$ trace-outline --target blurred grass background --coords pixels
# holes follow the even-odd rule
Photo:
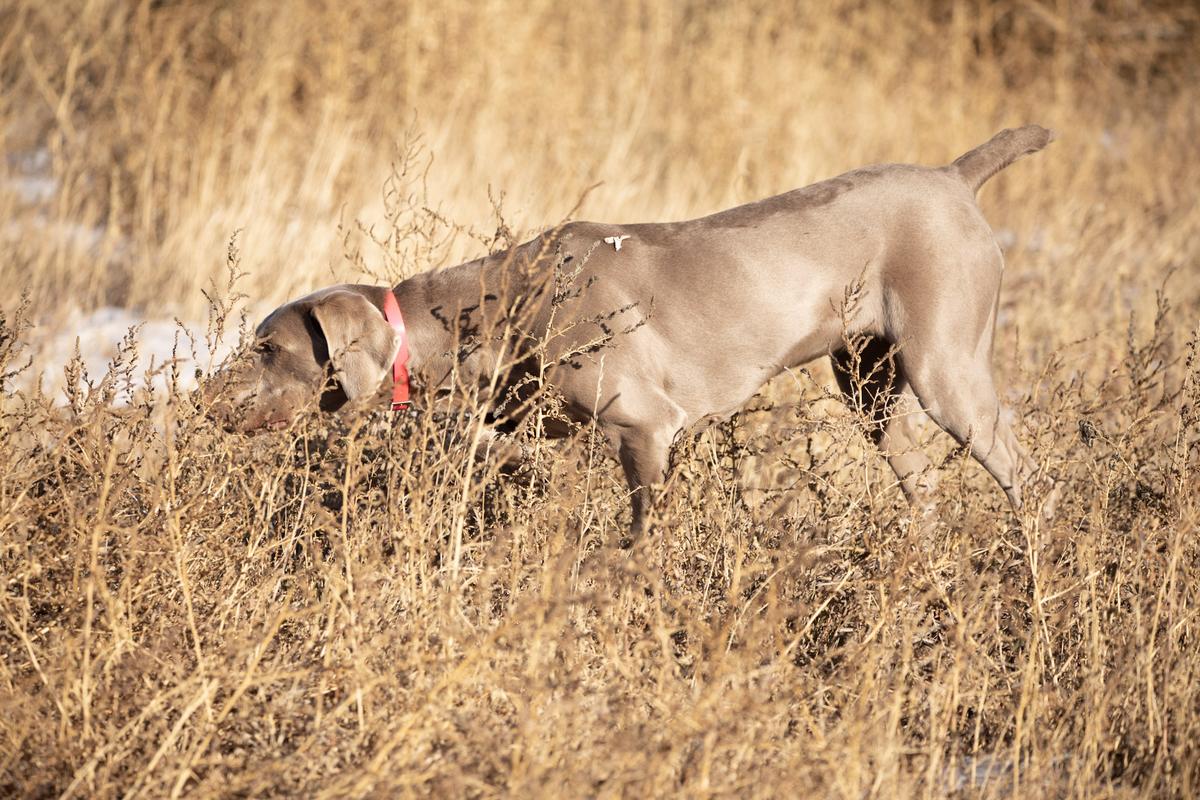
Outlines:
[[[63,327],[66,309],[122,308],[147,318],[201,319],[209,305],[200,290],[224,287],[234,232],[249,302],[259,309],[336,280],[392,280],[474,255],[569,216],[621,222],[695,217],[878,161],[945,163],[1005,126],[1035,121],[1058,130],[1058,142],[989,182],[980,199],[1008,260],[995,361],[1022,439],[1066,487],[1054,520],[1027,509],[1014,528],[999,494],[974,464],[946,459],[937,524],[922,532],[849,415],[801,372],[780,377],[739,421],[686,443],[654,538],[632,554],[610,549],[628,513],[617,472],[584,437],[564,450],[543,450],[517,479],[468,463],[431,417],[398,434],[352,420],[309,420],[279,437],[248,442],[222,435],[175,394],[165,408],[109,409],[122,364],[90,392],[76,380],[66,409],[8,396],[0,428],[0,794],[19,796],[466,796],[1195,797],[1200,780],[1197,498],[1200,282],[1200,13],[1194,3],[1062,0],[976,2],[339,2],[1,1],[0,8],[0,302],[0,386],[17,363],[11,312],[25,292],[43,330]]]
[[[863,164],[888,161],[946,162],[1005,126],[1034,120],[1060,131],[1056,148],[988,187],[983,198],[993,224],[1055,249],[1087,283],[1078,287],[1059,269],[1037,271],[1047,302],[1020,305],[1031,317],[1059,307],[1081,288],[1113,294],[1122,279],[1153,280],[1153,264],[1115,268],[1081,247],[1081,229],[1105,223],[1146,250],[1195,251],[1195,229],[1179,230],[1196,212],[1197,8],[1192,4],[1130,2],[638,3],[273,2],[8,1],[0,10],[0,152],[0,218],[4,219],[2,278],[4,299],[29,288],[40,305],[173,306],[196,315],[204,306],[198,291],[221,273],[226,242],[239,229],[250,295],[269,305],[355,271],[344,240],[358,221],[377,225],[388,216],[380,189],[398,157],[418,138],[431,162],[415,198],[454,225],[490,235],[494,195],[503,194],[505,219],[520,232],[560,221],[593,183],[579,216],[614,221],[670,220],[698,215],[786,190]],[[404,253],[389,266],[401,274],[440,265],[482,249],[471,237],[453,236],[437,253]],[[37,197],[14,190],[33,170],[58,187]]]

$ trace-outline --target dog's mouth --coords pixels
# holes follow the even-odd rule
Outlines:
[[[273,432],[283,430],[289,427],[292,419],[276,417],[277,418],[269,418],[259,423],[241,428],[241,432],[252,435],[262,432]]]
[[[231,434],[253,435],[264,432],[271,432],[283,430],[289,427],[292,419],[284,417],[275,417],[249,423],[241,422],[226,417],[221,420],[220,426],[226,433]]]

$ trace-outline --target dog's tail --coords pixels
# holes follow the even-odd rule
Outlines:
[[[1055,139],[1054,131],[1032,124],[1015,129],[1002,130],[985,143],[960,156],[951,165],[975,193],[991,177],[1022,156],[1039,151]]]

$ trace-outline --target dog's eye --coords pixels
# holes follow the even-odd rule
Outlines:
[[[256,353],[263,354],[269,354],[277,352],[279,348],[277,345],[269,341],[260,341],[255,345],[254,350]]]

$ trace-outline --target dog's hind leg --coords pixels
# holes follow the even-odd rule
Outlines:
[[[915,440],[915,414],[919,412],[911,393],[907,391],[907,382],[887,340],[880,337],[872,337],[860,348],[842,349],[832,354],[831,360],[838,384],[848,404],[867,418],[868,435],[881,451],[899,480],[901,488],[910,504],[923,510],[928,508],[937,477],[927,456],[919,449]]]
[[[1021,483],[1033,472],[1033,463],[1023,450],[1003,415],[992,374],[990,362],[1002,261],[993,245],[978,262],[968,262],[967,273],[974,277],[974,291],[965,292],[948,289],[932,294],[941,302],[922,304],[921,313],[910,317],[898,356],[899,363],[928,416],[959,443],[970,446],[972,456],[992,475],[1016,510],[1022,505]],[[962,270],[931,270],[932,274],[959,275]]]
[[[1022,504],[1021,484],[1029,471],[1030,460],[1019,444],[1009,424],[1004,420],[990,372],[986,365],[977,363],[955,364],[933,359],[933,363],[918,371],[921,376],[913,385],[930,417],[959,443],[970,446],[972,455],[992,476],[1004,491],[1014,509],[1020,509]]]

